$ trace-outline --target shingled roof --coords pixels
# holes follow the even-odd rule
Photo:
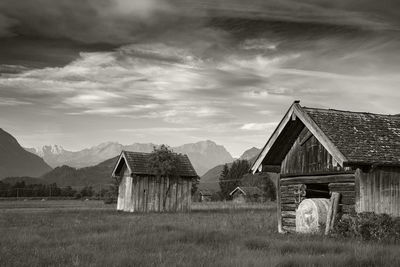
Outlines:
[[[117,162],[112,175],[116,175],[122,167],[124,162],[127,164],[132,172],[137,175],[152,175],[148,169],[147,165],[149,161],[150,153],[135,152],[127,151],[122,151],[122,152]],[[176,154],[178,158],[178,171],[180,176],[185,177],[196,177],[197,175],[187,155],[180,154]]]
[[[395,163],[400,164],[400,116],[396,115],[385,115],[368,113],[310,108],[303,108],[305,111],[325,134],[343,154],[347,159],[349,163]]]
[[[341,166],[360,165],[366,164],[371,165],[375,164],[380,165],[400,165],[400,115],[386,115],[361,112],[342,111],[338,110],[301,107],[296,100],[285,115],[257,158],[252,167],[253,174],[258,171],[262,165],[279,165],[293,144],[301,130],[305,127],[310,131]]]

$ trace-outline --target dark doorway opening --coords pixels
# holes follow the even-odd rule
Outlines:
[[[327,183],[325,184],[315,183],[313,184],[306,184],[306,198],[330,198],[329,187]]]

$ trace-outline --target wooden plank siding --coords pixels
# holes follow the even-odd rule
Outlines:
[[[331,155],[308,129],[304,128],[301,132],[282,162],[281,167],[281,176],[290,176],[307,175],[338,172],[339,173],[349,171],[349,168],[341,168]]]
[[[192,199],[191,195],[192,185],[192,180],[190,180],[192,179],[188,180],[187,189],[187,198],[188,198],[186,202],[187,207],[187,211],[191,211],[191,203]]]
[[[125,198],[124,205],[124,211],[130,211],[131,204],[132,182],[132,178],[130,176],[126,176],[125,179],[126,184],[125,187],[125,193],[124,200]]]
[[[355,186],[355,179],[354,177],[354,182],[340,182],[330,183],[329,185],[329,189],[331,193],[336,192],[340,194],[339,203],[339,209],[338,211],[344,214],[347,213],[351,213],[355,212],[356,193]]]
[[[123,210],[123,190],[124,190],[123,186],[124,182],[122,177],[122,181],[121,179],[120,184],[118,190],[117,206],[117,210]]]
[[[357,212],[374,212],[380,214],[385,213],[394,216],[400,216],[400,167],[378,167],[368,172],[364,172],[360,169],[357,169],[356,174],[356,182],[359,186],[356,189],[356,194],[360,197],[355,199],[355,207]]]
[[[190,211],[191,199],[191,178],[186,178],[170,179],[166,177],[162,177],[158,178],[153,176],[138,176],[130,177],[129,175],[122,177],[118,192],[119,190],[117,209],[120,210],[130,212],[177,212]],[[164,200],[165,202],[165,209],[164,206]]]

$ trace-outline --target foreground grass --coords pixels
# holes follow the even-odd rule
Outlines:
[[[7,266],[227,266],[400,266],[400,246],[330,239],[319,236],[281,235],[276,232],[276,216],[274,204],[239,207],[226,204],[210,204],[194,206],[194,211],[189,214],[133,214],[116,212],[112,206],[105,206],[98,202],[74,202],[62,203],[56,201],[45,203],[0,203],[0,266]]]

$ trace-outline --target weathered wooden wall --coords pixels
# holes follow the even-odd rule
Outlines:
[[[238,203],[245,203],[246,201],[246,196],[239,190],[238,190],[233,194],[232,198],[233,196],[233,202]]]
[[[306,127],[301,132],[282,162],[281,167],[281,174],[278,185],[278,225],[279,231],[295,231],[295,222],[296,210],[301,201],[307,198],[320,197],[324,197],[329,198],[329,193],[334,192],[342,193],[339,202],[339,212],[348,213],[355,210],[355,178],[354,171],[349,168],[343,168],[338,165],[331,155]]]
[[[288,177],[280,178],[278,182],[277,206],[278,216],[278,229],[280,232],[284,231],[291,232],[295,231],[295,223],[296,211],[301,201],[307,198],[313,198],[315,194],[326,194],[327,198],[331,192],[338,192],[342,195],[339,201],[339,212],[344,213],[349,213],[355,210],[355,174],[331,174],[327,173],[326,175],[312,176],[306,176]],[[323,189],[317,189],[319,184]]]
[[[120,178],[120,184],[118,192],[117,206],[117,210],[123,210],[123,209],[126,205],[125,203],[126,199],[125,194],[126,196],[126,192],[127,178],[131,177],[130,176],[130,173],[128,168],[127,168],[125,164],[122,168],[120,173],[122,174]]]
[[[396,216],[400,216],[400,167],[379,167],[364,173],[361,169],[357,169],[356,174],[356,212],[374,212],[379,214],[384,213]]]
[[[352,181],[335,182],[329,184],[329,188],[330,192],[335,192],[340,193],[339,203],[339,207],[338,212],[343,213],[341,214],[351,213],[355,212],[355,200],[356,196],[355,189],[355,177]]]
[[[347,170],[339,166],[329,153],[317,139],[311,133],[307,128],[304,128],[287,154],[281,165],[281,175],[286,176],[309,175],[314,174],[338,172],[343,172]]]
[[[134,176],[133,178],[129,175],[124,174],[119,187],[119,192],[117,209],[130,212],[157,212],[172,211],[176,212],[181,211],[183,212],[190,211],[191,205],[191,178],[185,178],[171,179],[164,177],[159,178],[152,176]]]

